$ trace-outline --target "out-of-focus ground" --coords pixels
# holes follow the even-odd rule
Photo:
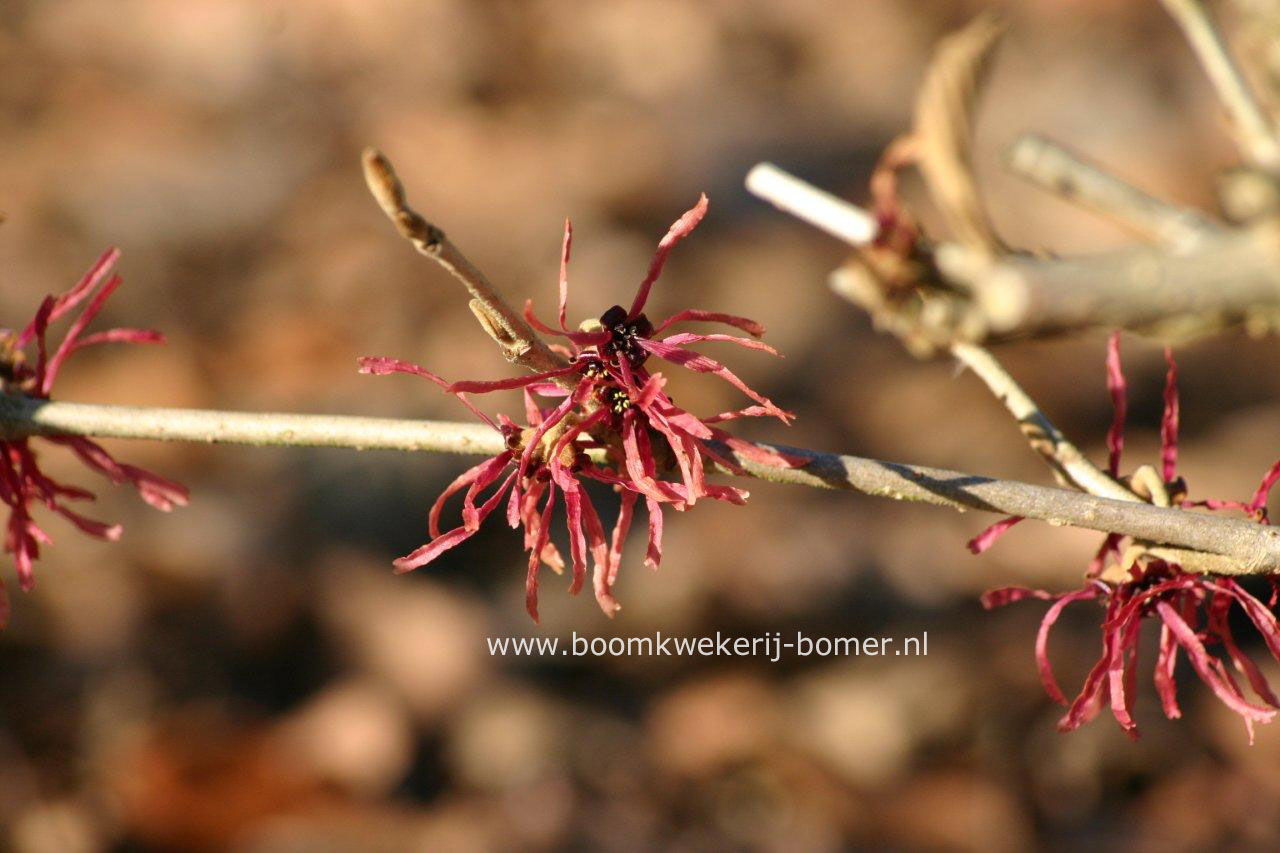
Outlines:
[[[429,500],[468,463],[456,457],[115,443],[124,457],[188,482],[193,504],[167,517],[103,483],[96,514],[126,523],[122,543],[91,542],[56,520],[33,594],[15,595],[13,624],[0,636],[0,825],[11,850],[600,848],[945,849],[1266,847],[1280,839],[1280,730],[1262,727],[1255,746],[1189,671],[1180,673],[1185,720],[1164,721],[1147,675],[1140,686],[1141,741],[1130,744],[1108,718],[1063,737],[1032,664],[1038,604],[984,614],[976,599],[986,587],[1020,581],[1062,590],[1076,584],[1098,537],[1026,523],[979,559],[963,543],[992,518],[756,483],[748,507],[710,506],[669,518],[666,558],[657,575],[641,567],[635,538],[620,581],[621,615],[613,622],[548,574],[539,630],[524,616],[519,539],[497,524],[426,571],[394,578],[389,561],[423,541]],[[909,122],[912,95],[936,38],[987,5],[973,2],[569,2],[157,0],[0,3],[0,322],[23,323],[45,293],[65,288],[106,245],[122,247],[125,281],[105,319],[163,328],[169,346],[85,352],[62,374],[60,397],[82,401],[457,418],[467,413],[423,382],[357,376],[356,356],[381,353],[416,360],[449,377],[499,377],[509,370],[474,323],[457,286],[398,239],[364,191],[357,154],[374,143],[396,161],[412,196],[513,299],[552,308],[562,217],[576,222],[570,314],[583,317],[630,296],[657,237],[705,189],[711,215],[674,257],[652,300],[654,314],[694,305],[761,318],[786,360],[728,353],[740,375],[801,416],[793,428],[753,423],[749,434],[802,445],[1048,482],[999,404],[947,362],[917,363],[824,288],[843,248],[750,198],[740,186],[747,167],[765,158],[859,201],[877,151]],[[1039,130],[1085,151],[1152,191],[1186,203],[1211,205],[1213,172],[1234,159],[1207,82],[1156,2],[1017,2],[979,128],[980,168],[996,220],[1010,244],[1071,252],[1120,245],[1128,236],[1004,176],[999,151],[1021,131]],[[1246,497],[1280,448],[1274,343],[1232,334],[1182,348],[1185,473],[1196,495]],[[928,631],[927,658],[491,658],[485,637],[567,636],[715,635],[909,636]],[[1006,348],[999,353],[1062,427],[1100,457],[1109,410],[1097,337]],[[1163,369],[1156,346],[1126,340],[1132,395],[1130,462],[1152,460]],[[1075,687],[1096,655],[1098,612],[1084,605],[1061,620],[1051,649],[1063,682]],[[702,413],[739,405],[733,390],[710,379],[674,376],[677,399]],[[52,450],[43,456],[55,473],[76,467]]]

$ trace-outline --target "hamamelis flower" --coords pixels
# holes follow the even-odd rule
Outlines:
[[[569,415],[582,401],[573,394],[553,408],[541,408],[527,388],[525,394],[527,426],[520,426],[503,414],[493,419],[470,403],[465,391],[451,391],[467,408],[502,435],[507,449],[460,474],[437,498],[429,513],[430,542],[394,562],[397,572],[407,572],[425,565],[473,536],[485,520],[505,502],[506,519],[512,528],[524,528],[524,548],[529,555],[526,577],[526,609],[538,623],[538,575],[541,564],[560,574],[566,564],[549,537],[553,510],[559,500],[565,511],[572,566],[571,594],[576,594],[584,587],[588,552],[594,562],[593,589],[601,609],[611,617],[619,607],[612,593],[638,494],[623,487],[621,509],[611,536],[607,537],[597,511],[579,481],[582,476],[618,482],[593,464],[586,452],[599,446],[586,431],[587,421],[571,422]],[[360,359],[361,372],[376,375],[403,373],[421,376],[450,391],[450,384],[417,364],[387,358],[367,357]],[[439,520],[447,499],[465,489],[460,525],[443,532]],[[662,524],[651,515],[647,563],[656,568],[661,555]]]
[[[78,283],[60,297],[47,296],[31,322],[20,332],[0,329],[0,392],[47,400],[55,380],[67,358],[84,347],[105,343],[160,343],[164,338],[156,331],[120,328],[84,335],[84,331],[122,281],[110,271],[120,252],[113,249],[106,251]],[[110,540],[118,540],[122,528],[85,517],[70,509],[65,501],[92,500],[95,495],[83,489],[55,482],[41,471],[29,438],[0,439],[0,500],[9,507],[3,549],[13,556],[20,587],[27,592],[34,584],[33,563],[39,556],[39,545],[53,541],[31,516],[30,507],[37,503],[62,516],[89,535]],[[42,440],[69,448],[89,467],[116,483],[129,483],[135,487],[144,501],[164,511],[188,502],[187,488],[134,466],[116,461],[104,448],[87,438],[71,436],[46,436]],[[89,300],[56,349],[51,352],[45,337],[50,324]],[[0,584],[0,625],[8,616],[8,600]],[[34,357],[28,352],[34,344]]]
[[[566,344],[555,347],[571,362],[564,368],[514,379],[454,383],[449,390],[479,392],[524,387],[555,390],[550,381],[573,383],[576,408],[588,408],[586,430],[611,432],[619,439],[611,445],[622,459],[629,484],[646,497],[652,513],[665,503],[681,511],[703,497],[740,503],[747,495],[740,490],[707,484],[703,471],[709,461],[737,473],[741,469],[710,444],[715,441],[756,462],[787,467],[794,461],[776,452],[736,439],[714,425],[742,417],[775,416],[787,424],[794,417],[745,384],[722,363],[687,348],[691,344],[709,342],[729,343],[777,356],[777,351],[756,339],[764,334],[764,326],[752,320],[728,314],[691,309],[676,313],[655,325],[642,312],[673,248],[697,226],[707,211],[706,195],[674,223],[659,243],[629,310],[615,305],[576,332],[567,327],[568,269],[572,240],[572,225],[566,220],[560,265],[558,329],[539,321],[527,302],[524,316],[536,330],[565,339]],[[754,405],[700,419],[677,407],[666,392],[663,374],[648,372],[651,355],[695,372],[717,375],[751,398]],[[746,331],[753,339],[723,334],[681,333],[658,337],[661,332],[681,322],[716,322]],[[665,456],[681,474],[680,484],[658,479],[653,472],[662,466],[659,456]],[[657,456],[650,435],[658,437],[666,446]]]
[[[441,385],[502,434],[509,449],[462,474],[437,501],[432,511],[432,541],[395,563],[402,572],[423,565],[471,536],[506,494],[508,523],[525,530],[525,547],[530,553],[526,585],[528,611],[537,620],[537,574],[540,563],[559,571],[564,563],[548,540],[550,518],[558,497],[565,508],[575,593],[583,584],[588,553],[595,564],[593,585],[602,609],[610,616],[619,608],[611,593],[637,502],[643,499],[648,515],[649,543],[644,563],[656,569],[661,558],[664,507],[683,512],[702,498],[741,504],[748,498],[745,490],[707,482],[706,468],[713,464],[735,473],[745,473],[725,452],[763,464],[788,467],[796,460],[728,435],[717,424],[743,417],[774,416],[788,423],[792,416],[750,388],[721,363],[686,348],[693,343],[726,342],[776,355],[772,348],[756,340],[720,334],[658,334],[679,321],[721,322],[758,337],[765,331],[759,323],[736,316],[696,310],[682,311],[653,326],[642,310],[671,250],[704,217],[706,197],[674,223],[661,241],[629,311],[616,305],[576,332],[566,326],[567,274],[572,238],[571,225],[566,221],[560,266],[558,330],[539,322],[527,305],[525,314],[533,328],[565,339],[553,347],[569,361],[565,367],[515,378],[447,383],[421,367],[392,359],[362,358],[363,373],[411,372]],[[697,372],[718,375],[748,395],[753,405],[701,419],[676,406],[665,390],[666,378],[648,369],[650,355]],[[505,418],[494,421],[471,405],[466,394],[523,389],[527,424],[522,427]],[[612,485],[620,500],[617,524],[608,539],[582,484],[584,478]],[[442,534],[436,522],[445,499],[466,487],[462,526]],[[494,492],[480,504],[480,494],[491,487]],[[679,480],[663,476],[668,471],[678,472]]]
[[[1184,572],[1178,565],[1143,555],[1125,561],[1122,536],[1107,535],[1090,565],[1082,589],[1060,594],[1014,586],[995,590],[983,596],[984,607],[991,608],[1029,598],[1053,601],[1042,620],[1034,652],[1043,687],[1051,698],[1069,708],[1057,727],[1068,732],[1093,719],[1106,706],[1125,732],[1134,738],[1139,733],[1133,715],[1141,623],[1146,617],[1158,620],[1161,629],[1153,679],[1165,714],[1171,719],[1180,717],[1174,678],[1179,652],[1184,653],[1198,676],[1228,708],[1242,716],[1252,741],[1254,724],[1273,721],[1280,703],[1257,665],[1239,648],[1229,625],[1229,612],[1237,604],[1262,637],[1273,657],[1280,662],[1280,629],[1273,611],[1280,588],[1280,578],[1268,576],[1273,595],[1266,605],[1230,578]],[[1240,510],[1259,523],[1268,523],[1265,506],[1271,489],[1280,478],[1280,461],[1272,466],[1249,501],[1186,500],[1186,484],[1177,474],[1179,410],[1176,363],[1166,350],[1167,370],[1161,426],[1161,465],[1156,483],[1142,486],[1143,477],[1128,478],[1138,492],[1159,491],[1161,504]],[[1102,651],[1075,699],[1068,703],[1057,682],[1048,659],[1047,645],[1051,630],[1066,606],[1079,601],[1095,601],[1106,607],[1102,625]],[[1127,388],[1120,361],[1118,336],[1113,336],[1108,347],[1107,378],[1115,414],[1107,439],[1110,475],[1117,477],[1124,444]],[[997,523],[969,543],[975,554],[986,549],[1019,520],[1014,517]],[[1233,670],[1247,683],[1260,702],[1247,699]],[[1115,557],[1129,565],[1114,564],[1104,572],[1108,559]],[[1218,646],[1226,659],[1212,652]]]

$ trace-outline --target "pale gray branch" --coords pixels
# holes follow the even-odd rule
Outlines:
[[[989,351],[979,346],[956,342],[951,348],[952,354],[984,382],[995,397],[1003,403],[1018,423],[1033,450],[1040,454],[1057,474],[1068,483],[1086,492],[1119,500],[1138,501],[1138,496],[1094,465],[1054,424]]]
[[[871,495],[961,509],[975,509],[1126,535],[1141,540],[1223,557],[1213,570],[1230,573],[1280,572],[1280,530],[1235,519],[1104,498],[1067,490],[925,467],[765,444],[795,459],[796,467],[773,467],[750,460],[723,446],[716,447],[752,476],[767,481],[856,491]],[[490,455],[504,448],[499,434],[483,425],[336,416],[232,412],[75,404],[0,395],[0,438],[34,435],[67,435],[271,446],[341,447]]]
[[[972,291],[976,305],[987,321],[990,333],[997,336],[1024,336],[1098,326],[1137,328],[1174,318],[1187,318],[1207,328],[1248,318],[1252,311],[1280,306],[1280,249],[1273,229],[1231,230],[1191,250],[1178,252],[1143,246],[1072,258],[1040,258],[1012,255],[994,259],[956,245],[940,247],[936,256],[939,269],[949,280]]]
[[[1204,239],[1221,233],[1222,228],[1200,212],[1162,201],[1133,186],[1055,142],[1036,135],[1026,135],[1017,140],[1008,150],[1006,160],[1012,172],[1047,191],[1106,216],[1148,238],[1169,246],[1185,248],[1194,246]]]
[[[1232,121],[1238,144],[1247,158],[1258,167],[1274,172],[1280,172],[1280,147],[1275,128],[1258,101],[1231,55],[1218,28],[1201,0],[1162,0],[1163,5],[1179,25],[1215,88]]]

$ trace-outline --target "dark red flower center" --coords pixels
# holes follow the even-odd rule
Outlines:
[[[637,342],[637,338],[648,338],[653,332],[654,326],[643,313],[631,318],[622,306],[614,305],[601,315],[600,324],[611,337],[602,347],[602,353],[619,358],[625,357],[633,367],[640,367],[649,355]]]

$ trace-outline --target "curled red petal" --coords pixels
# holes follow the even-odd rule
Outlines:
[[[570,331],[551,327],[539,319],[533,311],[532,300],[526,300],[523,315],[526,321],[535,331],[545,334],[566,338],[575,345],[582,347],[602,344],[608,341],[610,337],[608,332],[592,332]]]
[[[1164,482],[1168,483],[1175,480],[1178,448],[1179,412],[1179,400],[1177,382],[1177,367],[1171,349],[1166,348],[1164,353],[1167,364],[1166,382],[1164,392],[1164,407],[1161,423],[1161,448],[1162,474]]]
[[[996,522],[988,527],[972,539],[968,541],[967,546],[970,551],[976,555],[980,554],[992,547],[1008,530],[1024,519],[1020,516],[1011,516]]]
[[[50,311],[44,319],[45,324],[55,321],[75,307],[105,279],[120,254],[117,248],[108,248],[95,262],[82,278],[65,293],[56,298],[51,297]],[[18,347],[24,346],[41,332],[34,319],[18,337]]]
[[[1258,511],[1266,506],[1270,492],[1276,482],[1280,480],[1280,460],[1277,460],[1264,476],[1259,486],[1247,507],[1249,511]]]
[[[1242,699],[1215,670],[1211,657],[1195,632],[1167,601],[1158,601],[1155,607],[1164,624],[1168,625],[1176,641],[1184,650],[1200,678],[1226,706],[1247,720],[1266,723],[1274,719],[1276,711],[1251,704]]]
[[[774,416],[787,423],[795,416],[779,408],[769,400],[752,389],[731,371],[721,363],[704,355],[672,345],[661,342],[644,339],[635,339],[638,345],[650,353],[678,365],[697,372],[715,374],[764,407]]]
[[[44,396],[48,394],[64,361],[71,353],[81,333],[102,309],[106,301],[122,282],[120,276],[113,276],[98,290],[85,308],[72,324],[58,348],[50,357],[41,382],[40,391]]]
[[[481,471],[492,462],[492,458],[486,460],[466,470],[452,481],[437,497],[429,511],[429,535],[433,538],[440,536],[439,519],[445,504],[448,498],[472,484]]]
[[[1124,431],[1127,409],[1127,385],[1123,372],[1120,353],[1120,334],[1118,330],[1109,337],[1106,362],[1107,374],[1107,386],[1113,405],[1113,419],[1107,435],[1107,445],[1109,452],[1109,472],[1114,476],[1118,474],[1124,443]]]
[[[550,522],[555,499],[556,489],[555,483],[551,481],[548,485],[545,506],[540,516],[537,535],[531,547],[526,579],[526,609],[535,623],[540,623],[538,608],[538,572],[544,552],[549,543]]]
[[[694,309],[689,309],[677,313],[665,319],[654,328],[654,335],[677,323],[689,321],[722,323],[738,328],[754,337],[762,337],[765,333],[765,327],[757,322],[743,317],[722,313],[705,311]]]
[[[1218,592],[1213,597],[1208,607],[1209,627],[1211,633],[1219,639],[1236,669],[1243,674],[1257,696],[1274,708],[1280,708],[1280,700],[1275,695],[1265,677],[1255,663],[1239,649],[1229,625],[1229,610],[1233,599]]]
[[[648,516],[648,541],[645,564],[655,570],[659,567],[662,555],[662,544],[664,525],[663,511],[660,503],[646,496],[646,508]]]
[[[392,561],[395,571],[398,575],[428,564],[447,551],[473,536],[478,529],[478,525],[472,529],[462,525],[439,536],[407,555]],[[478,510],[478,516],[481,523],[494,510],[504,497],[509,486],[514,482],[515,472],[512,472],[503,484]]]
[[[72,352],[90,346],[107,343],[150,343],[161,344],[165,342],[163,334],[154,330],[127,328],[117,328],[94,333],[80,338],[70,347]]]
[[[671,225],[668,231],[660,241],[651,261],[647,274],[639,287],[628,314],[629,320],[637,317],[643,310],[653,284],[659,277],[670,253],[676,244],[694,230],[705,215],[708,205],[706,193],[700,195],[698,202]]]
[[[1062,692],[1056,680],[1048,656],[1048,641],[1051,630],[1066,606],[1077,601],[1095,599],[1098,594],[1098,589],[1091,585],[1081,590],[1060,596],[1048,609],[1043,617],[1039,628],[1035,645],[1035,655],[1041,682],[1047,694],[1056,702],[1064,706],[1068,706],[1068,701]]]
[[[1058,722],[1059,731],[1071,731],[1096,717],[1109,695],[1109,682],[1108,677],[1112,656],[1115,633],[1110,627],[1120,606],[1119,600],[1113,596],[1108,603],[1107,613],[1103,625],[1103,648],[1101,656],[1091,669],[1087,676],[1080,692],[1072,702],[1066,714]]]
[[[565,221],[559,276],[559,294],[558,317],[560,329],[567,332],[566,321],[568,290],[567,278],[572,239],[572,226],[570,221],[567,217]]]
[[[609,555],[609,565],[608,582],[610,586],[614,585],[620,567],[625,541],[630,529],[638,494],[625,488],[620,495],[619,514],[612,533]]]
[[[1174,676],[1177,658],[1178,646],[1168,625],[1162,622],[1157,659],[1154,676],[1154,683],[1165,714],[1168,719],[1179,719],[1182,714],[1176,698],[1176,685]]]
[[[581,371],[580,366],[570,365],[549,371],[504,379],[487,381],[467,380],[455,382],[447,386],[446,390],[455,393],[485,393],[493,391],[521,388],[550,379],[569,375]]]
[[[663,338],[661,342],[669,345],[682,346],[693,343],[712,342],[732,343],[745,348],[764,352],[777,357],[782,357],[777,350],[761,341],[729,335],[719,334],[708,334],[704,335],[688,333],[682,333]]]
[[[89,535],[111,541],[117,541],[122,534],[123,528],[118,524],[109,524],[88,518],[73,511],[61,504],[55,504],[52,508],[83,532]]]

